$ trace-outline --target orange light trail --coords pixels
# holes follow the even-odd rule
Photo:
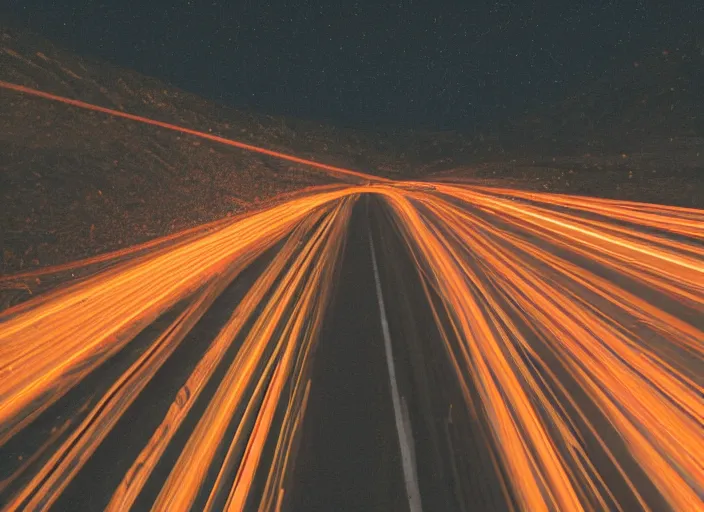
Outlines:
[[[488,423],[487,445],[507,501],[526,511],[571,510],[704,510],[704,386],[704,210],[447,183],[389,182],[154,121],[6,84],[0,86],[198,136],[371,182],[365,186],[347,185],[314,187],[251,212],[89,260],[7,278],[16,283],[77,268],[97,267],[90,277],[52,289],[0,315],[0,459],[7,461],[0,476],[1,510],[45,510],[54,506],[138,402],[161,384],[158,413],[142,447],[119,458],[124,463],[106,509],[114,511],[148,507],[154,510],[279,510],[295,484],[296,444],[304,429],[309,397],[317,391],[310,369],[335,285],[350,222],[360,197],[375,196],[407,250],[422,288],[439,336],[430,341],[448,362],[467,411]],[[186,349],[195,354],[175,387],[163,386],[164,371]],[[18,456],[4,450],[29,432],[35,441]],[[202,330],[215,311],[223,316],[215,331]],[[471,501],[458,480],[455,492],[467,510]],[[85,392],[86,383],[104,374],[98,386]],[[111,373],[110,364],[121,357],[126,363]],[[62,415],[51,412],[62,403]]]
[[[596,259],[599,250],[606,255],[598,261],[616,272],[625,272],[677,302],[685,296],[694,316],[704,313],[704,251],[700,244],[687,245],[687,256],[585,226],[579,217],[538,210],[531,205],[496,199],[483,190],[436,185],[436,189],[449,197],[466,201],[473,214],[435,197],[412,197],[428,211],[422,218],[406,197],[394,196],[392,204],[408,242],[426,268],[426,285],[441,296],[457,341],[444,340],[448,350],[456,354],[458,377],[472,376],[490,418],[499,453],[524,510],[571,510],[618,507],[574,432],[575,426],[551,396],[541,390],[547,386],[558,389],[561,385],[547,359],[559,361],[619,433],[632,456],[675,510],[698,510],[702,508],[701,494],[704,482],[704,467],[696,454],[704,450],[701,372],[704,333],[694,325],[671,319],[671,315],[569,262],[553,255],[550,247]],[[625,316],[656,325],[662,347],[645,345],[637,331],[626,328]],[[570,402],[575,414],[623,473],[617,457],[576,403]],[[594,290],[612,304],[601,310],[588,301]],[[515,235],[492,226],[492,221],[505,221],[520,229]],[[518,319],[536,336],[528,338],[520,329]],[[687,216],[698,214],[698,226],[704,225],[702,212],[688,211]],[[581,209],[588,200],[574,197],[576,207]],[[659,271],[667,280],[651,277],[650,271]],[[637,493],[636,487],[625,473],[626,483]],[[551,203],[551,195],[539,195],[540,200]],[[647,225],[652,226],[657,215],[649,215]],[[614,220],[633,220],[630,213]],[[672,220],[664,218],[665,231]],[[571,401],[562,388],[563,400]]]
[[[601,470],[610,465],[644,510],[648,506],[625,461],[633,460],[667,503],[677,510],[700,510],[704,468],[697,454],[703,452],[702,345],[701,314],[704,310],[704,250],[699,242],[704,212],[573,197],[437,184],[433,190],[399,184],[321,190],[184,236],[179,244],[156,245],[134,255],[118,253],[119,262],[87,279],[39,297],[0,316],[0,443],[7,443],[154,320],[184,299],[188,305],[101,397],[96,397],[61,430],[68,434],[37,450],[53,452],[30,478],[21,464],[0,489],[28,477],[7,503],[6,510],[47,508],[54,502],[126,410],[230,282],[278,240],[286,241],[204,352],[147,445],[136,458],[110,501],[109,510],[129,510],[226,352],[240,339],[238,351],[168,477],[152,508],[178,510],[191,507],[223,441],[228,447],[205,507],[211,511],[223,495],[227,510],[244,510],[258,470],[268,474],[259,507],[270,510],[280,503],[289,483],[284,476],[294,462],[288,452],[300,426],[311,385],[307,372],[354,202],[363,192],[382,196],[416,262],[425,289],[437,294],[450,324],[442,327],[438,347],[451,358],[468,407],[483,411],[489,420],[497,464],[509,475],[508,486],[524,510],[589,510],[622,507]],[[263,444],[272,436],[278,440],[273,460],[262,459]],[[627,289],[631,281],[660,299],[650,301]],[[479,389],[481,404],[471,402],[469,387]],[[619,443],[604,433],[605,424],[618,434]],[[604,453],[596,458],[586,448],[591,443]],[[282,423],[273,422],[279,406],[285,411]],[[240,426],[225,438],[233,420]],[[225,476],[237,467],[234,483]],[[596,406],[598,420],[586,412]],[[681,239],[670,238],[676,225]],[[288,381],[293,392],[281,394]]]
[[[125,112],[108,108],[50,93],[13,83],[0,81],[0,88],[33,96],[96,112],[107,114],[112,116],[130,120],[197,137],[233,147],[291,162],[308,166],[321,170],[338,177],[351,178],[364,181],[390,181],[385,178],[322,163],[271,150],[257,146],[233,140],[180,126]]]

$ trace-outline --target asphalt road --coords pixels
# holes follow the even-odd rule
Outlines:
[[[424,510],[461,510],[468,501],[486,510],[502,510],[505,497],[494,475],[482,427],[460,404],[462,399],[444,353],[438,350],[439,334],[409,254],[388,219],[386,207],[377,199],[365,198],[358,202],[352,215],[332,302],[328,308],[310,372],[311,392],[289,482],[294,482],[284,502],[285,510],[317,511],[410,510],[403,470],[372,257],[373,242],[393,353],[393,361],[403,413],[410,421],[409,441],[413,454],[412,463]],[[173,397],[182,387],[208,347],[197,340],[212,339],[223,326],[232,311],[281,246],[279,245],[254,263],[225,289],[119,420],[52,505],[52,510],[99,510],[105,508],[122,479],[169,409]],[[10,454],[31,453],[45,438],[55,442],[67,439],[69,431],[56,433],[63,421],[85,417],[86,409],[144,352],[185,307],[185,301],[178,304],[145,329],[124,348],[54,404],[4,446],[4,475],[11,474],[26,461]],[[246,329],[233,344],[156,466],[133,505],[137,511],[150,508],[244,338]],[[26,472],[2,490],[6,497],[21,488],[46,459],[40,455]],[[203,508],[208,494],[200,493],[193,509]],[[222,462],[226,448],[222,446],[212,466]],[[212,485],[216,475],[212,470],[204,485]],[[232,435],[237,425],[233,422],[227,435]]]
[[[356,207],[349,228],[335,298],[326,318],[313,366],[311,394],[293,480],[295,484],[289,504],[292,510],[324,511],[329,510],[403,510],[407,505],[405,495],[398,438],[396,433],[388,375],[385,361],[380,315],[375,295],[375,286],[369,242],[369,224],[366,202],[359,202]]]
[[[170,406],[173,398],[186,381],[209,345],[198,341],[212,339],[223,326],[227,318],[278,249],[280,244],[254,262],[247,271],[236,278],[215,301],[179,346],[120,418],[103,441],[59,497],[51,510],[102,511],[108,504],[113,493],[143,447],[158,427]],[[74,425],[84,418],[87,411],[111,385],[157,338],[185,308],[185,299],[143,330],[123,349],[83,380],[7,443],[2,449],[5,455],[0,463],[1,474],[6,477],[29,462],[26,471],[2,489],[0,504],[3,496],[10,496],[28,482],[33,472],[39,470],[48,457],[46,453],[31,461],[18,454],[31,453],[48,440],[56,443],[67,440],[70,432],[62,432],[60,426],[69,422]],[[232,362],[241,343],[241,335],[226,355],[211,381],[201,395],[178,434],[172,442],[135,503],[135,510],[149,509],[193,428],[215,390],[228,364]]]
[[[190,485],[189,474],[201,467],[203,476],[193,484],[190,510],[222,510],[235,499],[230,491],[247,480],[243,510],[258,510],[264,495],[270,508],[307,512],[328,511],[494,511],[519,509],[522,504],[505,464],[506,451],[500,440],[485,393],[474,386],[489,385],[456,362],[463,343],[436,290],[427,287],[435,268],[417,260],[387,201],[377,196],[363,195],[352,207],[337,263],[335,250],[315,253],[315,240],[336,239],[326,222],[336,214],[327,212],[312,220],[300,240],[294,234],[263,253],[233,279],[222,278],[222,290],[212,291],[212,282],[203,282],[167,310],[5,441],[0,458],[0,505],[79,511],[104,510],[144,467],[150,466],[130,503],[133,510],[147,510],[164,498],[164,489],[180,490],[173,477],[184,474],[183,487]],[[530,389],[557,452],[573,464],[583,447],[595,472],[606,482],[613,502],[635,511],[645,504],[654,510],[666,510],[668,504],[618,430],[570,372],[559,353],[538,340],[528,318],[507,293],[496,292],[490,319],[506,312],[501,325],[514,325],[526,333],[512,336],[533,343],[533,351],[513,352],[513,364],[544,389]],[[217,343],[211,341],[236,318],[238,309],[286,251],[291,255],[242,320],[241,326],[200,387],[192,384]],[[143,381],[143,387],[121,394],[122,387],[139,384],[141,368],[153,363],[145,355],[179,329],[177,320],[192,310],[194,299],[212,293],[213,297],[184,336]],[[699,325],[693,310],[654,292],[648,299],[666,311],[679,311],[695,326]],[[592,302],[602,301],[598,314],[625,315],[591,291]],[[547,414],[570,416],[569,432],[550,431],[561,423]],[[285,307],[273,314],[268,305],[277,302],[278,293],[289,294]],[[533,245],[558,253],[569,251],[536,238]],[[519,392],[507,402],[511,414],[520,417]],[[251,365],[234,372],[241,354],[252,352]],[[572,255],[571,259],[599,274],[598,264]],[[150,460],[143,455],[163,439],[163,451]],[[307,309],[298,331],[293,329],[298,307]],[[520,228],[492,220],[505,233],[520,233]],[[645,339],[664,346],[668,332]],[[487,283],[496,277],[473,261]],[[549,395],[559,412],[534,397]],[[267,389],[281,392],[271,406]],[[643,289],[625,279],[621,284],[638,292]],[[314,274],[321,268],[335,269],[331,276]],[[10,501],[26,489],[33,489],[19,502]],[[319,335],[310,341],[305,337],[319,325]],[[241,470],[248,462],[255,468],[250,474]],[[227,409],[217,430],[216,415]],[[256,342],[269,340],[257,354]],[[111,407],[121,412],[101,417]],[[58,478],[43,471],[52,466]],[[132,377],[115,387],[128,372]],[[476,217],[488,214],[477,207]],[[642,332],[651,327],[643,321]]]
[[[414,458],[413,465],[423,510],[508,510],[514,499],[503,488],[495,472],[485,421],[462,407],[463,399],[446,353],[441,350],[440,334],[411,257],[398,232],[389,220],[389,211],[381,201],[369,196],[358,203],[351,222],[334,302],[326,319],[312,374],[313,385],[293,481],[293,492],[288,503],[292,510],[310,511],[409,510],[408,490],[405,485],[398,430],[396,426],[372,256],[374,250],[393,352],[393,362],[403,409],[409,420],[411,433],[409,441]]]

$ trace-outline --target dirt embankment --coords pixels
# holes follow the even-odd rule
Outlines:
[[[281,193],[331,181],[330,176],[309,167],[258,155],[206,140],[0,88],[0,276],[42,266],[58,264],[127,246],[250,209]],[[254,115],[218,105],[136,73],[78,57],[28,33],[0,28],[0,80],[118,110],[331,164],[363,169],[384,169],[391,175],[394,170],[383,137],[329,127],[317,123]]]
[[[704,134],[699,132],[696,103],[703,100],[692,91],[694,76],[687,70],[697,56],[655,55],[619,77],[600,82],[542,114],[530,114],[509,125],[471,134],[414,131],[372,132],[344,129],[320,123],[256,115],[212,103],[148,77],[71,54],[31,34],[0,28],[0,79],[76,99],[339,166],[394,177],[469,180],[498,185],[704,208]],[[179,133],[0,89],[0,276],[62,263],[118,249],[251,209],[280,194],[331,181],[330,177],[316,170],[251,153]],[[604,92],[615,82],[617,91]]]

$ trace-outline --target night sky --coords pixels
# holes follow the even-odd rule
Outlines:
[[[80,54],[92,56],[166,80],[176,86],[217,101],[265,113],[331,121],[340,124],[363,127],[394,126],[441,129],[452,128],[468,129],[563,97],[618,63],[633,61],[644,52],[674,44],[682,37],[695,37],[702,32],[704,2],[612,1],[483,2],[398,0],[394,2],[372,1],[321,2],[295,1],[288,2],[220,0],[147,1],[3,0],[4,12],[15,24],[28,28]]]

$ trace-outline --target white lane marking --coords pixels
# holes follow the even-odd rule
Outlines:
[[[373,241],[370,231],[369,236],[374,274],[384,340],[386,359],[390,380],[393,406],[402,459],[402,466],[410,512],[422,512],[420,493],[416,474],[414,451],[409,416],[403,414],[401,404],[393,361],[392,349],[389,328],[387,320]]]

